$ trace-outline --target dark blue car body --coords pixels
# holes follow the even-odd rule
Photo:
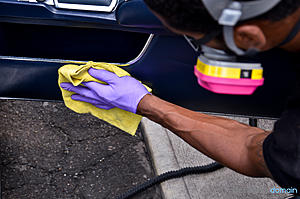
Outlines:
[[[215,94],[200,87],[193,73],[193,67],[196,62],[197,55],[184,39],[180,36],[173,34],[164,28],[158,20],[149,10],[141,0],[116,1],[52,0],[41,2],[30,0],[19,1],[15,0],[0,0],[0,97],[14,99],[61,100],[61,95],[57,83],[57,69],[70,61],[95,61],[115,63],[131,63],[123,69],[128,71],[135,77],[152,87],[154,94],[168,101],[190,109],[205,112],[261,117],[278,118],[283,110],[285,101],[296,78],[285,59],[280,59],[281,52],[266,52],[261,60],[258,55],[257,59],[264,65],[272,65],[274,55],[279,57],[273,67],[264,67],[265,85],[261,87],[251,96],[240,96]],[[80,10],[80,6],[71,9],[60,6],[67,4],[93,4],[95,8],[107,7],[111,2],[116,4],[110,7],[111,11]],[[280,65],[285,65],[284,71]]]

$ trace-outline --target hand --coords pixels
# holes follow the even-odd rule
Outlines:
[[[131,77],[127,76],[119,77],[115,74],[111,72],[104,70],[98,70],[91,67],[88,72],[91,76],[99,80],[107,83],[107,85],[92,81],[90,82],[85,82],[81,83],[85,86],[74,86],[70,83],[61,83],[60,86],[64,89],[73,92],[78,93],[71,96],[72,99],[89,103],[99,108],[108,110],[109,109],[116,107],[130,112],[135,113],[138,105],[141,99],[147,94],[149,94],[148,90],[137,80]]]

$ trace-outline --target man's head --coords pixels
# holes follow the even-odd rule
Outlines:
[[[287,29],[293,27],[293,18],[289,21],[285,21],[283,25],[281,22],[294,14],[297,9],[300,8],[300,0],[283,0],[271,10],[260,16],[255,18],[238,24],[235,29],[235,40],[237,45],[243,49],[247,49],[253,47],[263,50],[269,49],[277,45],[288,33],[281,29],[283,28]],[[221,27],[210,15],[200,0],[144,0],[149,7],[168,28],[172,31],[179,34],[185,34],[193,37],[197,39],[201,38],[205,34],[221,29]],[[222,48],[222,39],[216,39],[209,43],[213,47]],[[299,15],[295,16],[298,20]],[[278,32],[276,35],[273,33]],[[239,0],[242,1],[246,0]]]

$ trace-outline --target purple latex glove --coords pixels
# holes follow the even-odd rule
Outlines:
[[[129,76],[119,77],[115,74],[111,72],[104,70],[99,70],[91,68],[87,71],[90,75],[99,80],[107,83],[109,85],[106,85],[91,81],[92,82],[83,82],[82,84],[87,87],[79,86],[74,86],[70,83],[61,83],[60,86],[64,89],[73,92],[78,93],[71,96],[72,99],[89,103],[99,108],[107,110],[116,107],[134,113],[136,113],[137,106],[140,101],[145,95],[149,93],[147,89],[137,80]]]

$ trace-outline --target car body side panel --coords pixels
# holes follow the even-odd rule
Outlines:
[[[216,113],[273,118],[278,118],[284,107],[285,100],[292,90],[297,78],[291,67],[293,63],[282,51],[275,51],[263,53],[257,57],[257,61],[262,63],[264,70],[265,84],[257,89],[252,96],[240,96],[216,94],[206,90],[199,86],[193,72],[193,68],[197,58],[196,54],[183,38],[175,35],[167,31],[147,7],[142,0],[118,1],[117,7],[111,12],[97,12],[61,9],[55,7],[52,0],[47,0],[48,4],[31,1],[5,0],[0,0],[0,97],[5,98],[48,100],[61,100],[61,95],[57,83],[57,69],[68,62],[65,60],[86,61],[100,61],[118,63],[125,63],[134,58],[142,48],[149,34],[154,33],[155,35],[144,54],[124,69],[128,70],[133,76],[150,85],[153,89],[154,94],[168,101],[193,110]]]
[[[265,67],[265,85],[261,87],[251,96],[240,96],[216,94],[204,89],[199,86],[193,73],[193,66],[196,61],[197,55],[185,41],[182,37],[166,36],[155,36],[144,55],[136,63],[124,68],[130,72],[133,76],[141,80],[152,87],[154,94],[166,100],[193,110],[225,114],[233,114],[247,116],[278,118],[283,110],[285,100],[292,89],[296,76],[287,66],[283,71],[279,63],[270,67]],[[57,83],[57,69],[64,64],[63,61],[52,62],[48,60],[37,60],[33,61],[27,60],[18,60],[12,59],[0,59],[0,66],[1,74],[0,81],[1,87],[0,92],[0,96],[5,97],[42,99],[51,100],[61,100],[60,92]],[[264,58],[263,65],[269,66],[274,61],[270,55],[268,59]],[[279,60],[275,61],[287,64],[285,59]],[[278,81],[279,77],[289,77],[282,81]]]

